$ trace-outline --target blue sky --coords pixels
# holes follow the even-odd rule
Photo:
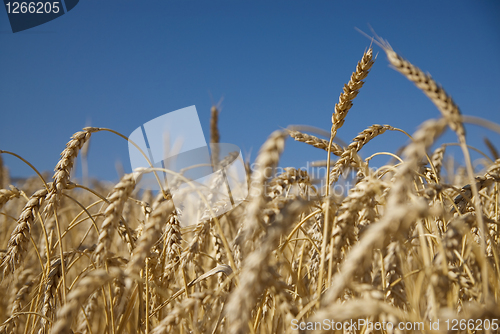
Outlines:
[[[12,151],[24,157],[42,171],[52,171],[70,135],[87,125],[108,127],[127,135],[140,125],[162,114],[196,104],[205,135],[209,139],[210,105],[224,97],[220,119],[221,141],[238,145],[253,161],[261,145],[272,131],[293,124],[311,125],[329,131],[333,108],[342,89],[370,41],[355,30],[355,26],[369,33],[368,23],[403,56],[433,76],[452,95],[464,114],[479,116],[500,124],[500,91],[498,82],[500,75],[500,3],[496,1],[190,1],[129,0],[84,0],[65,15],[40,26],[15,34],[11,32],[5,9],[0,8],[0,149]],[[378,58],[338,136],[348,143],[358,132],[373,124],[390,124],[412,133],[426,119],[439,117],[439,112],[423,94],[400,74],[389,67],[384,52],[375,45]],[[117,180],[116,162],[120,161],[126,171],[130,171],[127,142],[109,133],[96,133],[92,138],[89,156],[90,176],[111,180]],[[288,140],[282,166],[304,167],[307,161],[326,159],[326,154],[310,146]],[[386,133],[360,151],[365,157],[376,151],[394,152],[408,141],[401,133]],[[500,135],[468,125],[469,143],[485,150],[482,139],[486,135],[500,148]],[[4,159],[13,176],[33,175],[29,168],[15,159],[4,155]],[[442,140],[455,141],[455,137],[449,133]],[[453,155],[460,157],[459,150],[452,149]],[[82,169],[77,165],[77,178]]]

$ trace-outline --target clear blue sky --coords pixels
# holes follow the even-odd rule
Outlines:
[[[142,124],[162,114],[195,104],[207,138],[209,134],[211,95],[215,102],[224,97],[220,119],[221,141],[238,145],[254,159],[259,148],[272,131],[293,124],[306,124],[329,130],[333,108],[342,89],[370,41],[355,30],[355,26],[369,33],[368,23],[381,36],[389,41],[395,50],[435,78],[452,95],[464,114],[479,116],[500,124],[500,1],[171,1],[146,0],[82,0],[71,12],[43,25],[15,34],[11,32],[5,9],[0,7],[0,149],[13,151],[27,159],[42,171],[52,171],[70,135],[87,125],[112,128],[126,135]],[[338,135],[347,142],[371,124],[390,124],[412,133],[422,121],[439,116],[439,112],[423,94],[400,74],[390,68],[382,49],[375,47],[378,58]],[[91,176],[112,180],[118,179],[114,163],[121,161],[126,171],[130,171],[127,142],[109,133],[93,134],[90,150],[89,167]],[[326,154],[310,146],[289,140],[281,165],[305,166],[306,161],[325,159]],[[365,157],[376,151],[395,151],[408,140],[400,133],[387,133],[369,144],[361,153]],[[500,135],[471,126],[468,130],[470,142],[483,150],[482,137],[487,136],[500,148]],[[11,157],[3,156],[13,176],[32,175],[31,169]],[[449,132],[444,140],[456,140]]]

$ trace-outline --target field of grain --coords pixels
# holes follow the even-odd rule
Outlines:
[[[253,168],[248,168],[249,195],[246,201],[227,213],[186,227],[181,226],[168,191],[158,194],[137,189],[134,174],[127,174],[115,185],[97,181],[85,186],[70,177],[77,155],[86,153],[86,144],[94,133],[113,130],[93,127],[76,132],[63,150],[51,182],[40,174],[11,186],[7,169],[0,160],[0,273],[0,333],[239,333],[288,333],[309,332],[368,333],[499,333],[500,315],[499,202],[500,158],[493,143],[488,142],[489,152],[482,152],[484,171],[473,170],[463,123],[476,123],[499,132],[499,126],[475,118],[463,116],[452,98],[427,74],[393,51],[387,42],[378,40],[390,64],[418,87],[437,107],[436,118],[420,125],[403,151],[391,153],[392,163],[376,169],[358,155],[363,146],[386,131],[404,131],[388,125],[374,125],[361,131],[345,148],[334,141],[337,132],[349,118],[348,112],[375,62],[372,47],[366,50],[343,90],[333,112],[330,140],[317,137],[296,127],[274,131],[260,149]],[[266,172],[277,167],[287,139],[299,141],[324,151],[327,171],[323,180],[315,180],[306,171],[288,167],[279,175]],[[465,166],[450,167],[445,145],[435,147],[435,142],[448,127],[456,133],[457,143],[462,149]],[[346,195],[333,194],[329,186],[341,181],[341,176],[346,170],[355,171],[355,183]],[[212,107],[211,142],[219,141],[218,110]],[[21,159],[22,152],[0,151],[0,156],[13,155]]]

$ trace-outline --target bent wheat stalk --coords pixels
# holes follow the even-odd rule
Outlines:
[[[479,192],[474,180],[474,173],[465,137],[465,129],[461,120],[461,114],[460,110],[454,101],[447,93],[429,74],[425,74],[424,72],[396,53],[386,41],[380,39],[379,43],[383,48],[387,55],[389,61],[394,68],[401,73],[423,91],[436,106],[448,123],[451,129],[457,133],[461,148],[464,155],[468,175],[474,200],[473,202],[476,212],[482,212],[482,206],[479,197]],[[485,232],[485,225],[482,215],[477,215],[480,235],[482,240],[481,245],[482,250],[486,251]],[[487,279],[488,271],[485,265],[482,273],[484,296],[488,295],[488,283]]]

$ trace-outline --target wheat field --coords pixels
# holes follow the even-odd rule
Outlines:
[[[332,116],[330,138],[323,139],[294,126],[273,132],[261,148],[252,168],[248,167],[249,197],[234,209],[217,217],[212,209],[211,218],[189,226],[181,226],[169,192],[156,193],[137,189],[134,174],[125,174],[115,186],[98,180],[87,186],[70,177],[78,155],[86,156],[90,137],[99,142],[99,132],[112,130],[91,126],[75,133],[64,148],[50,183],[37,171],[37,175],[10,186],[8,171],[0,159],[0,292],[0,333],[111,333],[303,333],[308,332],[369,333],[499,333],[500,264],[499,203],[500,158],[494,144],[488,141],[489,152],[481,152],[484,170],[474,170],[463,123],[476,123],[498,132],[500,127],[477,118],[464,116],[448,93],[427,74],[393,51],[388,43],[380,39],[376,43],[383,49],[391,66],[416,85],[437,106],[436,119],[425,121],[413,135],[389,125],[373,125],[363,130],[345,147],[334,141],[354,102],[375,61],[372,47],[366,50],[343,88]],[[267,172],[276,170],[287,139],[310,145],[312,150],[323,150],[326,158],[324,179],[318,180],[302,169],[284,168],[280,174]],[[392,158],[387,165],[375,168],[357,154],[369,141],[387,131],[404,132],[410,140],[401,152],[379,152]],[[344,195],[331,192],[349,170],[355,173],[353,186]],[[460,145],[465,165],[457,166],[446,153],[449,145]],[[218,108],[212,107],[211,142],[219,142]],[[457,142],[435,146],[436,141],[448,127],[456,134]],[[2,150],[0,156],[12,155],[30,164],[16,153]]]

